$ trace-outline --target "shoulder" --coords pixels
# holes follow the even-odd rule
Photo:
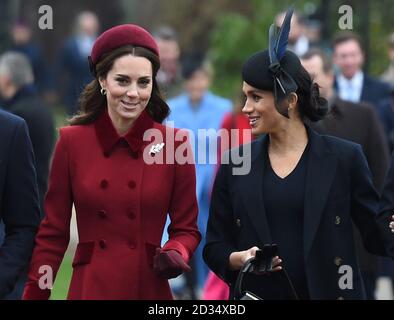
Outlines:
[[[340,158],[343,157],[349,158],[347,157],[354,155],[354,153],[362,152],[361,145],[348,140],[328,135],[320,135],[321,140],[325,145],[330,152],[337,154]]]
[[[230,108],[231,110],[232,104],[231,100],[228,99],[214,94],[212,92],[208,92],[207,95],[210,100],[215,103],[217,107],[222,109],[225,111],[229,111]]]
[[[167,103],[170,107],[171,109],[175,108],[179,108],[181,106],[185,105],[185,104],[187,101],[187,96],[186,94],[182,94],[168,100]]]
[[[89,124],[87,125],[72,125],[59,128],[59,138],[62,139],[66,139],[71,142],[75,141],[79,143],[85,140],[95,134],[94,126],[93,124]]]
[[[386,83],[378,79],[372,77],[368,75],[365,75],[365,85],[370,86],[374,86],[375,88],[379,88],[380,90],[389,92],[390,90],[390,86]]]
[[[25,125],[25,121],[20,117],[8,112],[1,110],[0,111],[0,131],[4,134],[8,132],[12,132],[17,128]]]
[[[340,109],[342,113],[346,113],[352,115],[349,117],[353,117],[362,118],[369,117],[376,114],[375,108],[370,104],[365,102],[355,103],[338,99],[336,103],[336,106]]]

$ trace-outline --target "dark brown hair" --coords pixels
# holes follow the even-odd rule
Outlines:
[[[324,73],[327,74],[331,72],[333,70],[331,61],[327,54],[321,49],[319,48],[310,48],[305,54],[301,56],[301,60],[309,60],[314,57],[316,56],[321,59],[323,66],[322,65]]]
[[[120,57],[126,55],[131,54],[134,56],[147,58],[152,64],[152,68],[153,72],[152,77],[153,84],[151,96],[146,109],[154,121],[161,123],[168,116],[170,109],[162,97],[161,93],[156,80],[156,76],[160,66],[160,62],[159,57],[149,50],[141,47],[135,47],[131,45],[127,45],[116,49],[104,55],[98,62],[95,67],[96,78],[85,87],[79,98],[80,111],[68,121],[73,125],[85,125],[94,122],[105,108],[107,104],[106,97],[100,93],[101,86],[98,80],[100,78],[105,78],[113,66],[115,60]]]
[[[355,41],[359,46],[361,51],[365,53],[363,43],[361,38],[357,33],[350,31],[342,31],[337,33],[336,33],[333,38],[332,43],[333,50],[335,51],[336,46],[345,42],[350,41]]]

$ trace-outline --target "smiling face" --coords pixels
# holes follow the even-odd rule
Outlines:
[[[356,40],[349,40],[338,44],[334,47],[333,61],[339,68],[341,72],[345,78],[350,79],[355,75],[357,71],[361,70],[364,62],[364,56],[361,48],[359,44]]]
[[[107,91],[106,95],[109,115],[116,128],[120,131],[124,131],[132,126],[134,122],[141,114],[148,104],[152,91],[153,84],[152,73],[152,65],[150,61],[143,57],[138,57],[130,54],[119,57],[115,60],[112,67],[105,77],[100,79],[100,85]]]
[[[243,90],[246,100],[242,111],[249,119],[253,135],[259,135],[265,133],[270,133],[278,131],[283,125],[287,118],[283,117],[275,108],[274,96],[272,92],[260,90],[244,82],[243,85]]]

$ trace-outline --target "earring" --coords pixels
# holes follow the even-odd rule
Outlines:
[[[105,88],[101,88],[100,92],[102,95],[106,95],[107,92]]]

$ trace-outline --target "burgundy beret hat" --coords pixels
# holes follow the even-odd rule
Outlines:
[[[159,50],[156,42],[151,34],[143,28],[139,26],[132,24],[125,24],[123,25],[119,25],[107,30],[98,37],[95,42],[92,49],[91,55],[89,58],[89,62],[91,70],[93,73],[94,67],[99,60],[103,54],[107,53],[114,49],[127,45],[139,46],[150,50],[158,56],[159,56]]]

